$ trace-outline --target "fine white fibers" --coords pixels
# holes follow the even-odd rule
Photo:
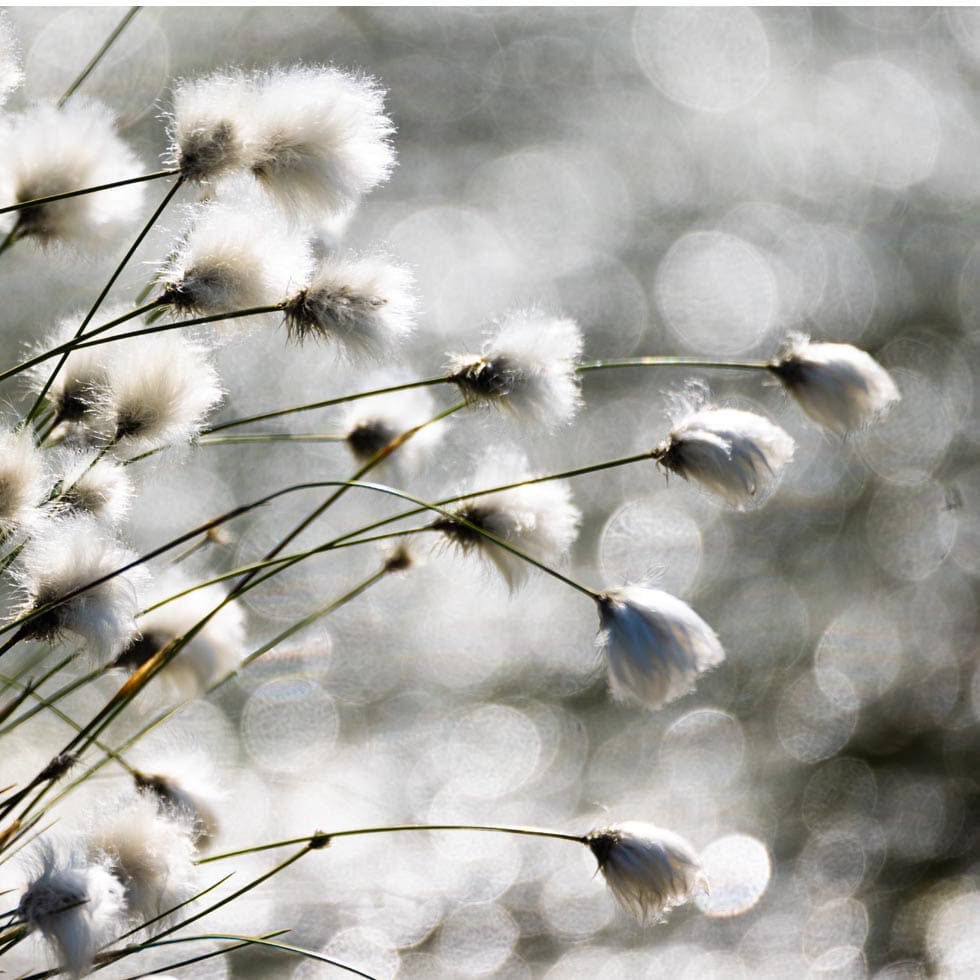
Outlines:
[[[73,977],[80,977],[88,971],[95,953],[121,929],[123,923],[124,887],[101,863],[88,861],[79,853],[69,852],[46,841],[39,846],[33,858],[36,863],[30,876],[31,882],[21,899],[18,911],[31,927],[40,930],[46,940],[54,946],[63,965]]]
[[[21,202],[140,175],[145,169],[115,133],[113,115],[103,106],[73,100],[61,109],[42,105],[12,120],[0,144],[0,185],[12,186],[15,201]],[[20,211],[16,227],[20,235],[31,237],[44,246],[62,244],[84,252],[105,246],[140,215],[144,191],[138,183],[42,205]]]
[[[107,375],[107,365],[112,345],[101,345],[71,351],[46,393],[46,398],[56,411],[55,423],[91,422],[91,412],[95,391],[105,386]],[[38,348],[37,353],[62,345],[74,337],[81,314],[77,320],[66,320],[57,332]],[[45,361],[30,369],[27,375],[32,391],[38,394],[47,383],[56,361]],[[106,322],[114,317],[112,313],[106,313]]]
[[[596,642],[598,651],[606,660],[611,694],[615,700],[657,708],[693,690],[698,675],[722,662],[725,652],[711,627],[686,604],[668,593],[647,587],[633,585],[605,591],[598,602],[600,626]]]
[[[108,361],[105,385],[94,395],[92,408],[96,427],[119,453],[137,453],[188,442],[196,436],[210,411],[220,402],[223,392],[216,373],[203,348],[173,331],[137,338],[112,345],[113,355]]]
[[[245,206],[215,202],[193,208],[190,226],[161,276],[162,298],[181,315],[206,316],[280,304],[308,276],[310,265],[309,249],[299,237],[289,234],[275,213],[254,201]],[[234,319],[230,324],[241,329],[242,322]]]
[[[562,563],[577,536],[581,513],[572,502],[570,486],[560,481],[549,481],[476,497],[453,507],[453,515],[547,565]],[[524,583],[530,566],[528,562],[458,520],[447,517],[437,519],[434,526],[465,551],[474,550],[495,565],[512,591]]]
[[[791,338],[787,352],[770,364],[770,368],[807,414],[820,425],[840,434],[866,426],[886,411],[892,404],[900,399],[900,393],[888,372],[866,352],[848,344],[830,343],[811,343],[806,336],[798,335]]]
[[[741,508],[765,498],[776,486],[786,465],[793,457],[795,442],[783,429],[758,414],[731,408],[706,408],[689,415],[673,429],[668,439],[656,446],[654,458],[667,469],[687,479],[692,479],[719,495],[736,508]]]
[[[23,74],[18,46],[11,31],[8,19],[5,14],[0,14],[0,105],[3,104],[10,92],[19,86],[23,80]]]
[[[89,514],[113,527],[119,526],[129,514],[133,493],[132,483],[124,467],[109,459],[99,459],[95,452],[74,452],[68,451],[56,464],[60,489],[52,501],[52,506],[57,514]]]
[[[128,564],[136,557],[108,537],[105,527],[87,515],[67,519],[51,519],[28,543],[14,568],[26,598],[15,617],[40,609]],[[24,638],[53,639],[65,631],[79,636],[100,663],[105,663],[136,634],[135,616],[138,609],[137,587],[146,574],[137,567],[82,592],[24,624],[22,628]]]
[[[580,329],[572,320],[556,317],[531,309],[511,313],[505,316],[486,340],[479,356],[461,354],[451,355],[450,376],[467,399],[505,407],[521,417],[535,420],[549,428],[568,422],[575,414],[582,402],[576,369],[583,343]]]
[[[194,865],[195,851],[191,823],[175,812],[163,812],[152,797],[137,793],[131,798],[103,808],[94,816],[86,844],[90,859],[107,868],[123,886],[126,912],[136,925],[161,917],[150,930],[163,928],[171,911],[194,896],[197,890]]]
[[[219,72],[202,78],[178,82],[173,93],[174,108],[170,126],[171,148],[168,163],[179,168],[186,179],[196,182],[209,182],[247,167],[244,138],[252,98],[247,79],[240,73]]]
[[[285,308],[287,329],[291,338],[301,343],[308,338],[335,341],[345,353],[367,355],[377,358],[390,352],[409,336],[414,329],[417,306],[413,277],[409,271],[391,262],[383,255],[333,256],[324,259],[308,285],[288,301]]]
[[[707,886],[698,857],[690,844],[677,834],[643,822],[628,822],[617,826],[593,831],[586,838],[611,891],[622,906],[641,921],[658,920],[667,911],[690,900],[698,890],[706,890]]]
[[[0,432],[0,536],[5,536],[26,525],[31,525],[39,515],[37,508],[48,490],[42,455],[35,446],[30,429],[19,432]]]
[[[256,76],[252,82],[254,97],[250,107],[247,152],[250,170],[270,195],[290,216],[312,224],[327,215],[353,208],[361,196],[388,178],[396,157],[390,140],[394,127],[383,111],[384,92],[372,78],[354,76],[332,68],[298,67],[287,70],[277,69]]]
[[[237,668],[246,654],[244,613],[239,602],[230,602],[222,607],[181,649],[153,680],[153,684],[161,686],[170,697],[181,700],[199,697],[213,684]],[[218,607],[226,595],[219,585],[199,589],[150,611],[139,618],[138,624],[141,634],[118,659],[119,666],[134,670],[168,643],[184,635]],[[155,581],[148,601],[153,602],[178,593],[196,584],[179,571],[168,571]]]

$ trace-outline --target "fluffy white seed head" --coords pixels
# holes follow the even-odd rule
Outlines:
[[[409,336],[414,328],[417,309],[417,301],[412,274],[381,255],[333,256],[325,258],[307,286],[289,299],[285,307],[286,323],[290,338],[301,343],[309,338],[334,342],[341,351],[350,354],[362,354],[377,358],[390,352]]]
[[[252,95],[246,75],[234,72],[218,72],[202,78],[179,81],[174,89],[172,114],[169,129],[171,141],[168,163],[180,170],[185,179],[198,183],[210,182],[245,168],[247,164],[245,141]]]
[[[394,164],[394,150],[390,141],[394,126],[384,114],[384,92],[372,78],[355,76],[332,68],[298,67],[286,70],[277,69],[254,76],[251,84],[254,94],[249,115],[248,165],[256,179],[287,214],[312,224],[329,215],[351,209],[362,195],[387,179]]]
[[[191,225],[160,276],[161,296],[178,314],[199,317],[279,304],[308,276],[310,264],[309,251],[304,241],[288,232],[276,214],[267,207],[253,200],[243,207],[240,201],[233,206],[217,201],[192,209]],[[243,320],[228,321],[233,327],[242,328]]]
[[[704,408],[687,415],[655,449],[655,459],[668,470],[696,482],[725,499],[730,505],[741,509],[766,498],[776,486],[795,449],[794,440],[781,428],[758,414],[733,408]]]
[[[12,120],[0,147],[0,185],[11,186],[15,203],[140,175],[145,168],[117,136],[111,112],[99,105],[72,100],[61,109],[42,105]],[[18,233],[31,238],[43,246],[64,245],[86,253],[112,243],[123,230],[140,216],[144,190],[138,183],[20,210],[17,223]]]
[[[200,771],[189,770],[182,760],[169,759],[169,763],[144,771],[137,771],[134,777],[137,790],[152,801],[159,811],[189,825],[192,841],[197,848],[203,850],[219,831],[218,809],[224,795],[214,787],[213,776],[207,781],[200,779]]]
[[[54,511],[62,515],[88,514],[113,527],[118,527],[129,514],[133,496],[132,483],[125,468],[109,458],[99,459],[97,453],[67,451],[57,462],[59,492],[52,502]]]
[[[699,891],[706,890],[707,885],[698,857],[691,845],[679,835],[647,823],[628,822],[620,825],[594,831],[588,835],[587,842],[612,893],[622,906],[641,921],[659,920],[670,909],[687,902]]]
[[[18,911],[30,926],[40,931],[48,942],[52,944],[60,961],[71,976],[77,978],[87,973],[96,951],[116,933],[121,931],[124,921],[124,887],[101,863],[88,861],[84,855],[46,843],[41,845],[33,856],[34,865],[30,877],[30,884],[22,896]]]
[[[31,527],[40,515],[37,507],[44,498],[48,488],[43,457],[36,447],[29,428],[20,432],[0,432],[0,538],[10,534],[23,527]]]
[[[181,649],[155,677],[152,684],[160,686],[173,699],[188,699],[201,696],[211,685],[237,668],[246,654],[245,616],[239,602],[230,602],[222,607]],[[139,619],[140,636],[132,641],[116,661],[117,666],[134,671],[171,641],[184,635],[216,608],[226,595],[218,585],[202,589],[198,589],[148,612]],[[149,599],[151,603],[183,591],[196,583],[177,571],[169,571],[155,581]]]
[[[198,889],[193,861],[196,855],[191,824],[178,813],[161,811],[153,798],[142,793],[104,809],[95,816],[86,844],[90,859],[106,868],[123,886],[126,912],[136,925],[163,915],[150,930],[163,928],[171,910],[192,898]]]
[[[15,568],[25,598],[14,618],[55,603],[59,603],[22,626],[23,637],[31,639],[57,639],[64,633],[74,634],[84,640],[89,652],[104,663],[127,644],[136,633],[135,615],[139,608],[137,590],[146,574],[138,568],[117,575],[60,603],[61,599],[129,563],[136,557],[109,537],[104,527],[92,518],[79,516],[68,519],[48,521],[26,546]]]
[[[95,426],[120,454],[131,454],[189,442],[196,436],[209,413],[221,400],[223,393],[215,371],[203,347],[171,331],[112,344],[113,356],[108,360],[106,380],[93,399]]]
[[[577,535],[582,512],[572,503],[570,486],[561,481],[548,481],[472,498],[453,506],[453,517],[441,517],[432,525],[463,551],[474,551],[497,568],[512,591],[524,583],[530,564],[460,521],[464,521],[488,533],[547,565],[557,565],[564,561]],[[507,483],[507,479],[496,479],[495,484]]]
[[[900,393],[889,373],[867,353],[849,344],[829,343],[811,343],[806,336],[797,335],[791,338],[787,351],[769,365],[770,369],[807,414],[820,425],[840,434],[865,427],[879,417],[900,399]]]
[[[24,79],[19,49],[6,15],[2,14],[0,18],[0,107],[4,103],[10,92],[17,88]]]
[[[663,591],[636,585],[604,591],[598,602],[600,626],[596,641],[598,653],[606,660],[611,694],[618,701],[656,708],[693,690],[698,675],[722,662],[724,651],[716,635],[709,625],[683,601]]]
[[[450,376],[468,400],[501,407],[512,411],[522,418],[535,420],[549,428],[568,422],[579,408],[581,401],[580,388],[576,370],[583,343],[579,327],[571,320],[547,315],[537,309],[512,312],[504,317],[485,341],[480,355],[454,354],[450,361]]]

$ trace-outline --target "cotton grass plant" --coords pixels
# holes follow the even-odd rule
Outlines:
[[[369,964],[304,947],[302,923],[310,896],[329,890],[345,846],[384,837],[394,876],[403,837],[532,839],[534,862],[567,864],[596,895],[604,883],[625,913],[655,931],[667,913],[705,894],[712,883],[683,825],[660,830],[649,811],[616,823],[556,809],[553,827],[527,826],[515,815],[549,810],[517,792],[478,819],[456,819],[459,800],[414,787],[411,739],[389,774],[404,779],[401,815],[378,824],[373,804],[342,810],[361,822],[336,827],[328,796],[343,791],[329,771],[336,723],[324,641],[307,643],[297,672],[290,646],[334,621],[354,627],[366,678],[389,672],[397,691],[400,631],[460,604],[457,657],[445,661],[444,712],[453,712],[453,672],[476,669],[478,643],[494,657],[514,633],[495,632],[523,591],[534,589],[521,629],[558,634],[570,658],[608,675],[607,691],[633,726],[741,659],[695,606],[648,580],[599,583],[579,534],[598,518],[576,502],[582,480],[617,493],[614,475],[643,484],[689,482],[704,492],[698,504],[715,515],[764,508],[796,465],[794,439],[777,423],[726,398],[710,401],[700,377],[741,372],[749,395],[756,378],[777,379],[808,417],[836,438],[875,423],[900,396],[895,383],[870,354],[849,345],[792,338],[767,361],[663,355],[585,359],[590,327],[537,300],[486,311],[482,346],[477,325],[464,323],[452,340],[427,335],[425,305],[409,268],[383,247],[325,249],[317,232],[333,220],[357,224],[357,205],[392,175],[397,143],[381,80],[341,68],[303,64],[255,70],[227,69],[176,80],[159,108],[170,143],[159,164],[142,165],[115,128],[110,108],[85,101],[84,86],[61,106],[35,106],[4,118],[0,173],[7,262],[32,241],[46,250],[106,251],[119,259],[107,281],[79,296],[79,309],[27,351],[6,350],[7,415],[0,443],[0,556],[7,590],[0,733],[15,763],[0,782],[0,858],[8,908],[0,938],[0,967],[20,976],[176,974],[202,952],[216,971],[226,951],[247,946],[371,976]],[[687,407],[645,437],[644,451],[598,458],[575,452],[596,413],[589,382],[617,372],[648,374],[651,391],[672,390]],[[216,454],[236,454],[243,487],[262,486],[260,496],[219,485],[220,505],[192,512],[208,495],[194,481]],[[277,344],[310,374],[302,393],[265,376],[261,351]],[[165,511],[174,531],[132,547],[129,527],[150,505]],[[21,79],[6,25],[0,27],[0,95]],[[223,793],[184,758],[177,736],[184,724],[195,755],[226,775]],[[177,229],[151,269],[131,265],[137,246]],[[139,760],[163,729],[174,742],[162,766]],[[453,917],[452,896],[428,896],[440,912],[411,948]],[[391,722],[368,709],[358,723],[365,747]],[[570,611],[580,598],[590,598],[599,617],[596,637]],[[268,537],[251,551],[230,547],[262,518]],[[245,749],[273,774],[266,790],[232,734],[240,723]],[[472,562],[482,573],[479,602],[459,597]],[[270,599],[284,581],[286,598],[312,593],[302,613]],[[594,856],[592,871],[562,857],[569,842]],[[44,251],[25,272],[44,282]],[[344,894],[338,890],[330,922],[344,920]],[[456,861],[448,843],[430,862]],[[570,465],[551,466],[555,444]]]

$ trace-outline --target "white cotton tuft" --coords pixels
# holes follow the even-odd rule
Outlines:
[[[57,492],[51,503],[54,512],[60,515],[90,515],[112,527],[119,527],[128,515],[132,504],[133,492],[132,482],[125,468],[110,458],[100,459],[95,451],[82,452],[68,451],[57,461],[56,468],[59,474]]]
[[[8,17],[4,14],[0,14],[0,107],[5,102],[10,93],[22,83],[24,76],[21,61],[19,47],[11,30]]]
[[[452,507],[452,516],[439,517],[432,525],[465,552],[473,551],[496,566],[512,591],[524,583],[531,564],[480,533],[484,531],[546,565],[553,566],[563,562],[578,533],[582,513],[573,503],[569,485],[561,481],[547,481],[470,498]],[[523,478],[488,480],[490,473],[502,474],[515,469],[514,464],[484,468],[478,482],[502,485]]]
[[[306,242],[288,231],[270,208],[254,201],[243,207],[239,199],[235,205],[213,202],[193,208],[190,226],[160,277],[161,300],[171,306],[178,315],[200,317],[280,304],[309,275],[310,255]],[[233,319],[228,324],[241,330],[246,320]]]
[[[244,169],[248,164],[244,143],[253,98],[246,75],[234,72],[218,72],[203,78],[179,81],[175,88],[169,130],[171,141],[168,164],[180,169],[183,178],[196,183],[210,182]]]
[[[72,100],[59,110],[53,106],[40,106],[11,120],[0,142],[0,186],[12,187],[13,201],[17,203],[87,187],[95,186],[142,174],[144,167],[116,134],[112,113],[101,105]],[[15,227],[19,236],[32,238],[42,246],[63,245],[84,252],[105,247],[140,216],[144,192],[142,184],[137,183],[20,210]]]
[[[450,364],[450,379],[458,385],[467,400],[502,407],[525,419],[532,419],[549,428],[568,422],[582,403],[576,368],[583,344],[580,328],[572,320],[556,317],[532,309],[510,313],[501,320],[484,344],[480,355],[452,354]]]
[[[199,850],[204,850],[219,831],[218,811],[226,799],[226,795],[217,783],[210,759],[205,756],[194,758],[178,755],[148,764],[145,770],[139,770],[133,775],[138,793],[152,800],[160,812],[175,818],[189,826],[193,843]]]
[[[0,538],[9,535],[21,528],[30,528],[40,516],[38,506],[44,499],[49,488],[42,454],[35,445],[30,428],[17,432],[0,432]]]
[[[654,458],[668,470],[700,484],[723,498],[734,507],[741,509],[765,499],[774,490],[795,449],[794,440],[781,428],[758,414],[731,408],[704,408],[687,415],[671,432],[669,438],[655,447]]]
[[[888,410],[901,396],[889,373],[867,353],[849,344],[829,343],[812,343],[804,335],[795,335],[790,340],[787,351],[768,366],[799,404],[806,414],[819,424],[839,434],[865,427]]]
[[[366,355],[376,358],[389,353],[406,339],[414,330],[417,305],[413,277],[409,271],[391,262],[383,255],[333,256],[325,258],[307,286],[287,301],[285,309],[289,337],[301,343],[309,338],[335,342],[344,353]]]
[[[49,605],[130,563],[136,556],[109,537],[105,528],[91,517],[79,516],[68,519],[51,520],[27,543],[15,566],[15,573],[25,598],[14,619]],[[84,640],[90,653],[101,663],[105,663],[130,641],[136,633],[135,617],[139,607],[137,591],[146,573],[137,567],[81,592],[25,623],[21,628],[22,638],[49,640],[58,638],[64,633],[74,634]]]
[[[247,140],[248,165],[253,175],[280,207],[293,218],[313,225],[327,216],[353,208],[361,196],[387,179],[393,167],[395,155],[390,139],[395,127],[384,114],[384,92],[372,78],[355,76],[333,68],[299,67],[274,70],[254,76]]]
[[[222,400],[223,392],[216,373],[203,347],[174,332],[166,332],[112,344],[113,356],[107,360],[105,384],[93,394],[91,412],[95,419],[94,426],[119,454],[133,454],[186,443],[196,437],[210,412]]]
[[[156,918],[150,932],[163,928],[176,907],[192,899],[198,890],[194,862],[196,854],[191,823],[175,812],[163,812],[152,797],[137,793],[131,798],[103,808],[95,817],[86,844],[90,859],[105,867],[123,886],[126,912],[136,926]]]
[[[22,896],[18,911],[31,928],[38,929],[55,948],[60,961],[71,976],[77,978],[87,973],[97,950],[122,930],[124,922],[124,890],[122,884],[100,863],[86,861],[82,855],[44,842],[33,856],[35,863],[30,875],[30,884]]]
[[[183,700],[202,696],[210,686],[236,669],[247,654],[244,611],[236,600],[223,606],[182,648],[156,676],[152,683],[163,688],[171,698]],[[227,595],[219,585],[196,590],[150,611],[138,619],[140,634],[118,657],[115,665],[129,670],[137,669],[159,650],[175,639],[183,636],[216,608]],[[183,591],[196,584],[179,571],[171,570],[156,579],[148,599],[152,603]]]
[[[627,822],[619,825],[591,832],[586,840],[612,893],[622,906],[641,921],[660,920],[665,912],[688,901],[699,891],[707,891],[707,883],[696,853],[688,842],[673,832],[643,822]]]
[[[631,585],[603,592],[598,601],[600,626],[596,642],[598,652],[606,660],[611,694],[615,700],[655,709],[692,691],[698,675],[722,662],[724,658],[723,648],[711,627],[683,601],[665,592],[643,586]]]

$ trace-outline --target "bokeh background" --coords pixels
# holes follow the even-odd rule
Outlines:
[[[655,353],[771,357],[792,330],[868,348],[892,373],[904,397],[886,421],[842,441],[814,429],[782,392],[752,374],[700,371],[720,401],[766,412],[797,438],[797,455],[776,496],[750,513],[734,513],[650,464],[577,480],[573,492],[586,517],[569,571],[596,586],[650,579],[694,605],[719,633],[729,657],[693,694],[654,714],[611,705],[592,647],[594,612],[581,597],[538,575],[513,596],[473,560],[425,547],[412,571],[385,582],[255,665],[233,690],[188,708],[145,749],[206,755],[225,794],[217,848],[382,822],[466,820],[539,824],[577,831],[623,819],[648,820],[682,833],[703,853],[713,892],[660,925],[637,926],[613,905],[584,847],[482,835],[339,840],[235,904],[214,927],[252,933],[290,927],[289,940],[342,958],[380,978],[817,978],[897,980],[980,975],[980,891],[977,876],[977,604],[980,569],[980,422],[974,382],[980,367],[980,12],[970,8],[162,8],[143,9],[83,91],[117,110],[125,138],[152,170],[166,148],[164,112],[173,80],[223,67],[325,62],[375,75],[387,89],[401,165],[346,225],[320,229],[325,246],[383,247],[415,270],[423,309],[418,338],[404,357],[367,372],[318,349],[289,347],[275,324],[219,352],[228,418],[441,371],[447,351],[474,350],[493,315],[532,302],[580,321],[589,357]],[[547,438],[498,419],[461,417],[419,458],[384,477],[421,494],[447,494],[520,451],[537,473],[649,449],[669,432],[668,398],[690,375],[647,369],[597,373],[584,379],[585,409],[573,426]],[[342,446],[217,446],[145,473],[128,538],[141,550],[223,510],[295,480],[345,477],[353,468]],[[0,263],[4,346],[10,359],[92,298],[114,257],[88,261],[21,248]],[[14,8],[6,12],[22,50],[27,81],[6,109],[59,95],[119,19],[123,8]],[[379,562],[366,547],[312,563],[254,596],[248,618],[254,646],[357,582]],[[228,542],[194,558],[200,577],[267,548],[316,502],[305,497],[235,527]],[[322,965],[251,952],[200,964],[198,977],[341,977]],[[120,301],[136,295],[180,228],[179,210],[149,240],[120,284]],[[377,518],[387,505],[350,498],[307,541]],[[332,432],[344,425],[342,411],[297,417],[283,431]],[[270,865],[268,857],[236,865],[237,881]],[[79,717],[99,702],[90,692],[73,703]],[[107,776],[87,796],[111,793]]]

